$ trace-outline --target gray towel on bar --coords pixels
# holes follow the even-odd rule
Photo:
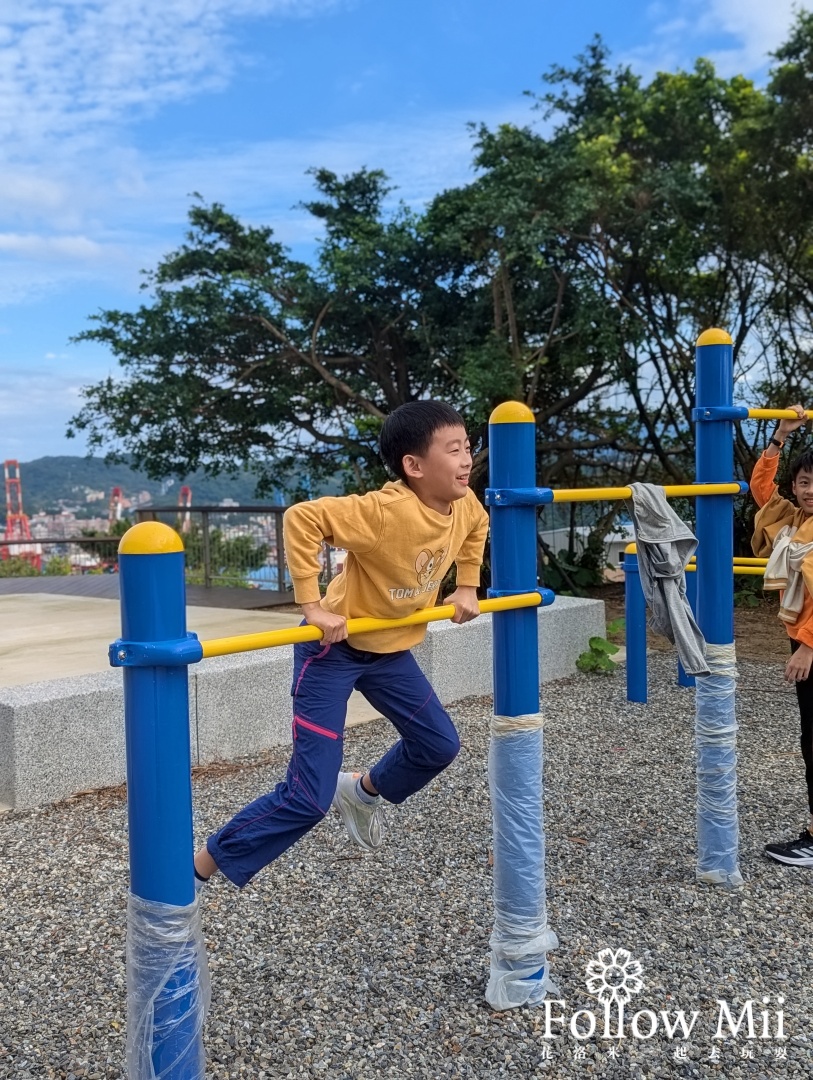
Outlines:
[[[630,485],[633,495],[632,514],[637,547],[639,569],[644,596],[651,613],[649,624],[652,629],[665,636],[675,645],[684,670],[690,675],[707,675],[709,671],[705,656],[705,641],[696,623],[686,595],[685,566],[697,548],[697,540],[691,530],[671,508],[661,487],[634,482]]]

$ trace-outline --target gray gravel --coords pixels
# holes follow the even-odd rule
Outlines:
[[[626,948],[643,966],[644,987],[626,1010],[700,1011],[691,1039],[670,1041],[660,1027],[652,1040],[576,1040],[570,1033],[545,1041],[543,1009],[494,1014],[484,1002],[491,917],[486,759],[490,702],[473,699],[453,709],[465,748],[444,779],[388,814],[389,842],[376,856],[359,855],[347,844],[339,819],[330,819],[240,893],[221,879],[206,887],[204,921],[214,985],[206,1039],[211,1078],[527,1077],[809,1077],[813,1071],[811,932],[813,870],[782,868],[760,855],[765,842],[796,836],[806,817],[795,696],[781,687],[781,665],[740,664],[740,754],[741,866],[747,885],[734,892],[694,883],[693,694],[673,686],[673,660],[654,655],[651,683],[658,683],[648,707],[626,704],[623,676],[579,676],[545,688],[549,919],[561,942],[551,959],[567,1019],[577,1008],[603,1012],[585,986],[585,966],[603,948]],[[0,816],[0,1077],[106,1078],[123,1076],[126,853],[125,812],[121,792],[106,792],[33,812]],[[264,761],[200,777],[195,781],[196,831],[200,839],[278,778],[287,755],[278,752]],[[737,1014],[745,1000],[769,997],[771,1010],[783,995],[785,1042],[737,1037],[719,1044],[719,1061],[710,1061],[720,998]],[[390,743],[392,731],[383,723],[351,731],[345,747],[349,768],[370,763]]]

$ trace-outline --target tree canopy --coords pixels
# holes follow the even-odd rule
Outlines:
[[[536,414],[540,482],[559,484],[692,478],[693,347],[699,331],[711,325],[726,327],[734,338],[738,397],[744,404],[781,404],[809,396],[813,270],[813,104],[813,15],[800,12],[762,87],[741,76],[725,79],[703,58],[689,71],[657,74],[648,82],[625,66],[613,69],[602,41],[595,39],[571,67],[551,70],[531,104],[540,123],[473,131],[475,179],[438,195],[421,211],[394,203],[389,179],[375,168],[340,177],[324,168],[311,171],[315,194],[304,206],[323,226],[314,263],[295,261],[269,228],[245,225],[222,206],[195,199],[185,241],[145,277],[148,300],[136,312],[102,311],[79,339],[105,342],[121,365],[121,374],[84,389],[84,404],[70,426],[113,455],[126,454],[153,476],[233,470],[251,462],[267,492],[279,474],[305,476],[313,486],[342,473],[347,487],[360,491],[384,478],[375,443],[383,417],[399,404],[426,396],[442,397],[461,410],[487,456],[487,417],[496,403],[518,397]],[[744,425],[735,441],[738,465],[747,476],[765,432]]]

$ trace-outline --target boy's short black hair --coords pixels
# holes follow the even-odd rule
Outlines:
[[[794,483],[800,471],[804,471],[813,473],[813,447],[808,447],[797,456],[791,463],[790,470],[791,479]]]
[[[406,481],[403,465],[404,455],[422,456],[427,452],[436,431],[446,427],[465,426],[464,420],[455,409],[444,402],[433,400],[406,403],[396,408],[385,420],[381,430],[379,444],[381,457],[389,470],[402,480]]]

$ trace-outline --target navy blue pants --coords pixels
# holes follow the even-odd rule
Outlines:
[[[329,810],[341,768],[347,700],[355,688],[397,728],[400,739],[370,771],[372,782],[386,801],[399,804],[426,785],[456,758],[461,743],[451,720],[409,650],[388,654],[359,651],[345,642],[324,646],[320,641],[295,645],[293,686],[293,751],[285,779],[272,791],[249,804],[207,842],[207,849],[221,871],[239,888],[322,820]]]

